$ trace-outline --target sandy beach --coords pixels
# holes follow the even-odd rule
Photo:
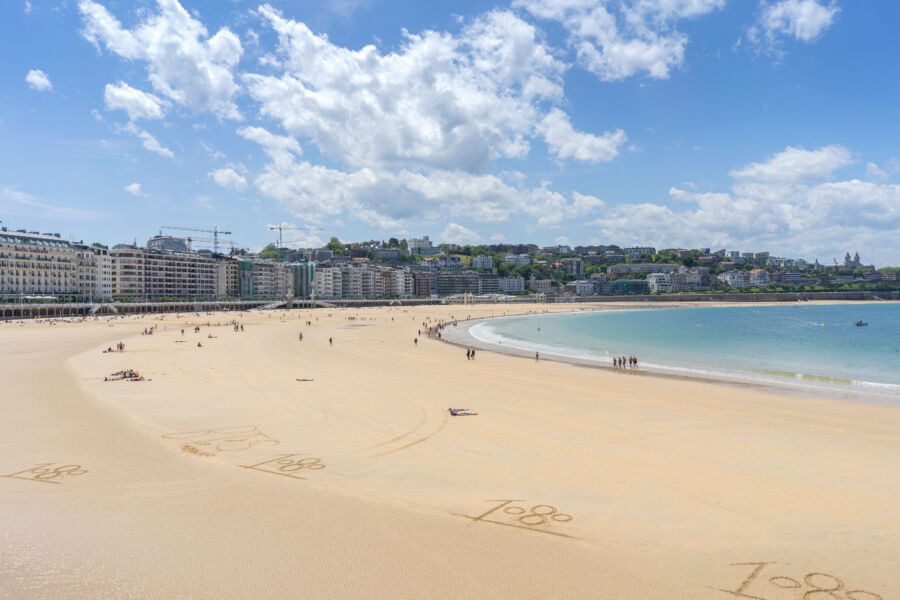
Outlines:
[[[607,370],[480,351],[470,362],[461,347],[416,334],[427,323],[547,310],[581,310],[582,305],[458,305],[117,318],[78,323],[0,323],[0,566],[0,598],[564,598],[874,600],[900,597],[900,407]],[[137,370],[145,381],[103,381],[125,368]],[[450,417],[450,407],[472,409],[478,416]],[[126,352],[103,353],[122,341]]]

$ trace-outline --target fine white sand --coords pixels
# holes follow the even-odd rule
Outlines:
[[[84,323],[0,323],[0,476],[0,506],[0,598],[721,598],[886,600],[900,596],[900,408],[596,369],[483,352],[467,362],[464,349],[423,336],[413,343],[423,322],[536,310],[534,304],[299,311],[106,319]],[[130,367],[150,380],[103,382],[103,377]],[[448,407],[474,409],[478,416],[449,417]],[[125,353],[101,353],[123,340]],[[242,333],[226,323],[234,317],[245,325]],[[139,334],[156,323],[156,335]]]

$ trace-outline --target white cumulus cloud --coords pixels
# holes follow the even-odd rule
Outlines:
[[[259,11],[279,36],[277,58],[283,72],[278,75],[250,74],[243,76],[251,96],[260,103],[262,115],[277,120],[287,133],[300,139],[309,139],[323,153],[355,168],[436,168],[481,172],[497,158],[524,158],[529,150],[528,138],[542,117],[542,103],[562,100],[562,77],[565,67],[543,43],[535,27],[507,11],[492,11],[473,20],[457,36],[440,32],[407,33],[398,51],[384,54],[371,45],[355,51],[332,43],[326,36],[313,33],[304,23],[286,18],[267,5]]]
[[[82,35],[97,47],[101,46],[127,60],[146,62],[149,80],[155,91],[172,101],[196,112],[209,112],[219,117],[240,120],[241,116],[233,99],[239,90],[233,74],[243,52],[238,36],[224,27],[211,37],[203,24],[188,13],[177,0],[157,0],[158,13],[142,12],[143,20],[132,29],[125,29],[119,20],[104,6],[91,0],[80,0],[78,4],[84,24]]]
[[[120,81],[115,84],[107,84],[104,93],[104,101],[108,110],[123,110],[127,112],[131,121],[139,118],[150,119],[162,119],[165,115],[168,102],[152,94],[144,92],[132,87],[126,83]]]
[[[669,77],[671,70],[682,65],[689,37],[675,28],[678,21],[703,16],[724,6],[724,0],[515,0],[512,6],[524,9],[536,18],[560,22],[567,32],[570,46],[574,48],[581,66],[606,81],[620,80],[639,73],[645,73],[652,78],[665,79]]]
[[[463,245],[468,244],[478,244],[482,239],[480,235],[474,231],[458,224],[454,223],[449,223],[441,234],[441,240],[445,242]]]
[[[25,79],[30,88],[39,91],[49,91],[53,87],[48,75],[41,70],[37,69],[33,69],[28,72]]]
[[[435,169],[426,172],[372,168],[364,168],[346,171],[313,164],[299,159],[299,145],[288,151],[296,142],[291,138],[275,135],[261,128],[245,128],[240,131],[247,138],[260,144],[274,158],[254,181],[262,194],[278,200],[295,215],[317,223],[344,213],[364,223],[387,230],[399,231],[408,219],[441,220],[448,218],[473,219],[485,223],[499,223],[521,215],[533,218],[538,226],[558,224],[563,219],[584,216],[602,206],[602,200],[576,193],[568,197],[543,186],[530,188],[513,176],[511,182],[498,175],[470,173],[464,171]]]
[[[873,162],[867,162],[866,175],[871,179],[885,180],[889,178],[889,174],[877,164]]]
[[[734,181],[730,190],[722,192],[694,192],[672,187],[669,196],[679,201],[675,208],[657,203],[623,204],[608,208],[601,217],[590,223],[598,229],[601,239],[625,240],[650,239],[659,247],[703,246],[768,250],[806,258],[830,257],[837,251],[856,250],[869,255],[865,260],[896,261],[896,232],[900,227],[900,186],[871,183],[854,179],[833,181],[833,172],[849,161],[850,152],[839,146],[827,146],[818,150],[804,151],[789,147],[762,163],[756,163],[731,171]]]
[[[124,186],[124,190],[133,195],[139,197],[144,195],[141,184],[136,182],[135,182],[128,185]]]
[[[129,122],[122,130],[137,136],[142,142],[142,146],[146,149],[159,155],[168,158],[174,158],[172,151],[162,145],[153,135],[146,131],[138,128],[133,123]]]
[[[808,43],[816,40],[833,24],[840,11],[835,0],[780,0],[772,1],[762,0],[760,4],[760,14],[756,22],[749,28],[747,38],[759,52],[771,54],[778,58],[782,55],[782,38],[789,37]]]
[[[596,163],[610,161],[618,155],[619,149],[628,138],[620,128],[613,133],[606,132],[602,137],[578,131],[573,128],[567,115],[558,108],[553,108],[544,118],[538,127],[538,131],[542,133],[551,152],[561,159],[573,158],[580,161]]]
[[[810,180],[822,180],[830,178],[835,170],[853,164],[854,160],[849,150],[841,145],[830,145],[811,152],[800,147],[789,147],[762,163],[754,163],[731,171],[731,176],[737,179],[765,182],[800,182]]]
[[[244,190],[247,185],[247,179],[231,168],[223,168],[209,172],[208,174],[220,187],[230,190]]]

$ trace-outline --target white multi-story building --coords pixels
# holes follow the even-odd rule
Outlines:
[[[625,248],[621,251],[631,260],[636,260],[640,259],[644,255],[651,255],[656,254],[656,249],[652,247],[643,247],[633,246],[635,247]]]
[[[317,269],[315,275],[315,281],[316,297],[322,299],[338,299],[343,297],[342,269],[338,267],[325,268]]]
[[[493,257],[489,255],[478,255],[473,258],[472,267],[478,270],[492,270],[493,266]]]
[[[231,297],[238,297],[240,294],[240,286],[238,261],[234,259],[222,256],[216,259],[216,296],[220,298]]]
[[[722,273],[717,276],[717,279],[725,284],[729,287],[734,289],[748,287],[750,286],[750,281],[749,274],[745,271],[730,270]]]
[[[661,293],[670,291],[670,284],[669,275],[665,273],[652,273],[646,276],[650,293]]]
[[[587,280],[578,280],[573,282],[575,289],[576,295],[581,296],[589,296],[594,295],[595,291],[595,286],[593,281]]]
[[[63,240],[56,234],[43,234],[21,230],[15,232],[2,228],[0,232],[0,295],[24,294],[29,295],[80,295],[78,276],[78,251],[68,242]]]
[[[409,269],[394,269],[389,271],[389,285],[386,285],[385,295],[389,297],[398,297],[400,298],[413,296],[415,288],[413,274]]]
[[[504,262],[511,264],[514,266],[522,266],[527,265],[531,263],[531,257],[527,254],[517,254],[509,253],[504,257]]]
[[[95,246],[91,246],[95,256],[96,273],[95,282],[96,280],[95,296],[99,298],[111,298],[114,292],[113,285],[113,278],[114,262],[109,249]]]
[[[680,271],[678,272],[669,274],[669,291],[674,292],[690,292],[699,290],[701,287],[701,281],[702,277],[700,273],[696,271]]]
[[[170,252],[153,250],[125,245],[117,245],[110,252],[113,265],[112,289],[115,296],[150,299],[157,298],[214,298],[217,293],[217,268],[213,257],[191,252]]]
[[[407,240],[407,247],[411,252],[415,254],[418,249],[425,248],[432,248],[432,243],[427,235],[420,239],[412,238]]]
[[[520,277],[505,277],[499,279],[499,289],[503,292],[508,293],[525,292],[524,278]]]

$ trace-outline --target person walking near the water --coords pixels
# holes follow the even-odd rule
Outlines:
[[[538,362],[539,362],[539,354],[537,351],[535,354],[535,361]]]
[[[329,339],[329,344],[332,345],[333,345],[333,339],[331,336]]]
[[[471,349],[467,349],[466,352],[467,360],[471,360]]]

